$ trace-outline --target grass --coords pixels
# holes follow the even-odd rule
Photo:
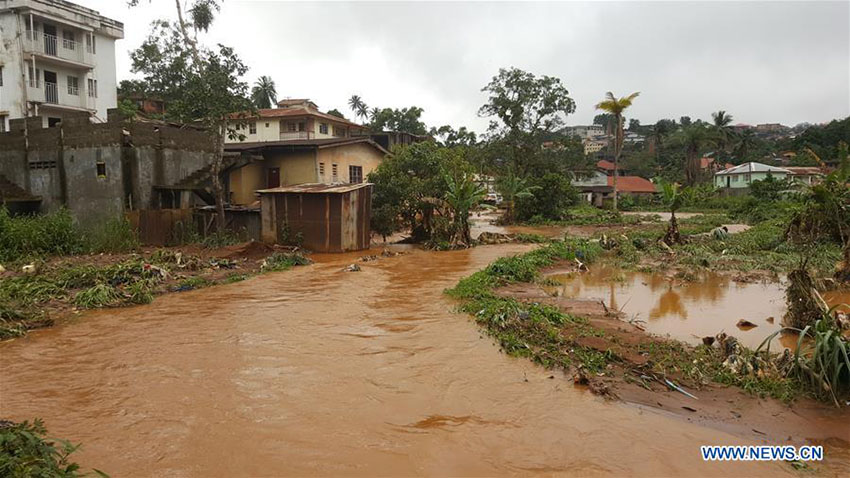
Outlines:
[[[460,300],[460,310],[472,315],[480,326],[499,343],[502,350],[513,356],[524,357],[544,366],[565,369],[577,367],[594,374],[614,374],[609,364],[620,363],[625,369],[623,379],[635,380],[626,373],[632,367],[613,351],[619,347],[647,357],[652,372],[665,376],[679,376],[697,385],[716,383],[735,386],[753,395],[776,398],[788,402],[807,394],[818,395],[800,375],[784,374],[777,371],[769,351],[741,349],[738,354],[744,363],[757,365],[744,372],[734,371],[723,363],[726,357],[720,349],[704,345],[693,347],[677,341],[657,339],[630,345],[594,326],[586,319],[565,313],[553,306],[537,303],[526,303],[498,295],[494,291],[497,287],[520,282],[530,283],[540,280],[540,270],[558,261],[578,258],[587,263],[599,257],[602,251],[597,243],[586,241],[552,242],[526,254],[498,259],[486,268],[460,280],[447,294]],[[845,381],[850,373],[850,361],[844,369],[835,357],[846,357],[834,334],[828,338],[835,344],[820,349],[822,355],[837,364],[820,376],[836,376]],[[612,346],[603,351],[579,345],[577,338],[589,336],[605,338]],[[825,358],[817,363],[827,363]]]
[[[214,267],[231,268],[237,266],[232,261],[220,259],[203,260],[195,256],[186,256],[170,250],[158,250],[147,257],[133,255],[118,262],[106,265],[72,264],[67,261],[60,261],[50,264],[38,263],[38,273],[30,275],[20,274],[0,280],[0,340],[22,336],[30,329],[52,325],[53,320],[44,312],[56,303],[71,304],[80,309],[111,307],[151,303],[156,295],[168,291],[165,282],[178,273],[190,275],[176,283],[170,290],[186,290],[210,286],[218,282],[202,276]],[[227,283],[241,281],[256,273],[289,269],[294,266],[307,264],[311,261],[299,253],[274,253],[266,261],[266,266],[259,271],[231,272],[221,281]]]

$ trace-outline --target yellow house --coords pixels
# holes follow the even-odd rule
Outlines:
[[[250,153],[255,157],[261,157],[240,168],[230,171],[226,183],[231,203],[244,205],[254,203],[257,199],[257,190],[308,183],[338,184],[343,183],[355,184],[364,182],[366,178],[382,161],[389,152],[367,137],[308,139],[232,143],[225,146],[226,151]]]
[[[369,135],[368,128],[342,118],[319,111],[318,106],[308,99],[286,99],[277,103],[277,108],[259,109],[254,115],[234,114],[229,126],[239,133],[239,138],[226,138],[226,144],[297,140],[345,138]]]

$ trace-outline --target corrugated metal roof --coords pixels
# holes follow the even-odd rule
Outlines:
[[[310,183],[304,183],[295,185],[259,190],[256,192],[261,193],[343,193],[355,190],[372,185],[372,183],[338,184]]]
[[[782,168],[767,165],[755,162],[749,162],[717,172],[715,175],[721,175],[740,174],[764,172],[776,172],[780,173],[791,174],[789,170]]]
[[[655,185],[650,181],[644,178],[637,176],[619,176],[617,179],[617,188],[619,192],[634,192],[653,193],[657,192]],[[613,176],[608,176],[607,179],[608,186],[613,186]]]

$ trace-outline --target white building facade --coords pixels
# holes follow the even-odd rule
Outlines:
[[[69,112],[89,112],[95,122],[106,121],[107,109],[117,107],[117,85],[115,55],[115,41],[123,37],[123,23],[102,16],[96,11],[62,0],[0,0],[0,127],[0,131],[7,131],[10,119],[32,116],[42,117],[44,127],[54,126]]]

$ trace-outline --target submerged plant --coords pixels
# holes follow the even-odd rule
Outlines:
[[[105,283],[99,283],[89,288],[78,292],[74,298],[74,302],[78,307],[87,308],[95,308],[108,306],[117,304],[122,298],[121,293],[114,287]]]

